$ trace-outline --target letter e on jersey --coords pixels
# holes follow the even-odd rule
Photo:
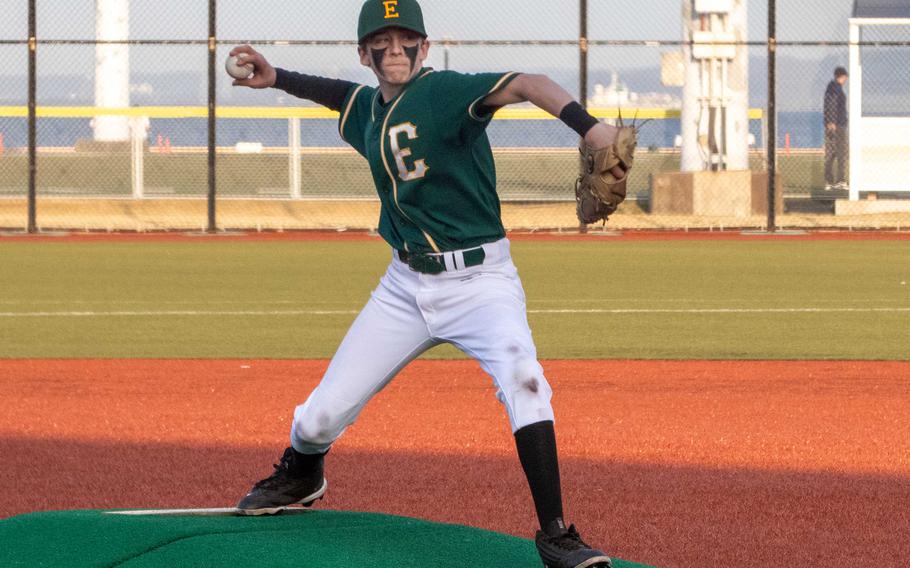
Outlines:
[[[428,168],[424,159],[414,161],[414,170],[409,170],[404,159],[412,155],[410,148],[400,148],[399,138],[401,134],[406,134],[408,140],[415,140],[418,138],[417,129],[415,125],[409,122],[405,122],[394,126],[389,129],[390,143],[398,169],[399,177],[402,181],[411,181],[425,177]]]

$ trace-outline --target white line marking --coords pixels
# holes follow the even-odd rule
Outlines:
[[[236,305],[259,306],[284,305],[310,306],[327,305],[334,304],[347,305],[351,302],[342,300],[332,301],[301,300],[273,301],[220,300],[184,300],[180,301],[172,300],[78,300],[69,299],[65,300],[0,300],[1,305],[42,305],[46,304],[53,305],[71,305],[94,304],[110,305],[131,304],[174,305],[208,306],[213,305]]]
[[[685,309],[641,308],[593,309],[546,309],[528,310],[529,314],[551,315],[572,314],[759,314],[842,313],[910,313],[910,307],[871,307],[869,308],[699,308]],[[0,318],[39,318],[62,317],[151,317],[212,316],[262,316],[357,315],[359,310],[246,310],[228,311],[183,310],[179,311],[68,311],[46,312],[0,312]]]
[[[745,308],[715,308],[693,309],[641,309],[632,308],[628,309],[593,309],[587,310],[569,309],[559,310],[555,309],[549,310],[529,310],[528,313],[549,314],[654,314],[669,313],[692,314],[702,314],[785,313],[848,313],[852,312],[867,313],[910,312],[910,308],[757,308],[753,309]]]
[[[222,508],[178,509],[160,510],[156,509],[150,510],[112,511],[105,511],[103,514],[137,516],[239,516],[239,509],[233,508]],[[280,508],[283,515],[304,514],[311,514],[312,511],[301,506],[290,506]]]
[[[105,514],[138,516],[143,515],[166,516],[229,516],[238,515],[237,508],[211,508],[209,509],[181,509],[159,510],[143,510],[121,511],[106,511]]]
[[[84,311],[52,312],[0,312],[0,317],[12,318],[17,317],[150,317],[173,316],[284,316],[307,315],[356,315],[360,312],[356,310],[259,310],[237,311],[194,311],[186,310],[184,311]]]
[[[350,301],[340,300],[288,300],[284,301],[214,300],[80,300],[69,299],[65,300],[0,300],[0,305],[26,306],[31,305],[77,305],[90,304],[113,305],[135,305],[150,304],[154,306],[171,306],[175,305],[204,306],[231,305],[260,306],[290,306],[311,307],[331,305],[349,305]],[[615,304],[648,303],[654,304],[679,303],[691,304],[696,303],[704,304],[719,301],[714,299],[684,298],[622,298],[534,299],[533,304],[548,304],[603,303],[610,302]],[[861,304],[888,302],[881,299],[812,299],[816,303]],[[722,301],[742,304],[747,303],[758,304],[767,303],[761,300],[749,300],[728,298]]]

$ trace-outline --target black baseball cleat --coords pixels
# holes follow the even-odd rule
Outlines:
[[[290,447],[285,450],[279,464],[273,464],[275,470],[272,475],[256,483],[252,489],[237,505],[238,514],[255,516],[278,513],[292,505],[301,505],[308,508],[317,500],[322,499],[327,487],[327,482],[323,473],[323,455],[308,456],[310,464],[299,464],[299,455]]]
[[[546,531],[538,531],[535,539],[538,552],[546,568],[612,568],[611,559],[600,550],[593,549],[581,540],[581,537],[573,524],[567,530],[561,519],[551,522]]]

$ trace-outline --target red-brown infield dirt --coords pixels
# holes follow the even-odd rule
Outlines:
[[[910,555],[910,384],[910,362],[864,362],[543,361],[554,394],[567,514],[589,540],[621,558],[662,566],[904,566]],[[285,446],[293,410],[316,384],[328,361],[162,360],[0,360],[0,516],[52,509],[99,508],[175,508],[232,506],[253,482],[267,474]],[[389,513],[475,526],[531,538],[536,520],[503,410],[486,375],[471,361],[416,361],[379,395],[331,452],[326,464],[330,490],[319,507]]]

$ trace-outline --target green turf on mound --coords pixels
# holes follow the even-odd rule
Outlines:
[[[296,568],[349,567],[355,568],[541,567],[532,541],[463,526],[436,524],[409,518],[373,514],[327,511],[304,511],[269,517],[127,515],[109,514],[102,511],[68,511],[27,514],[0,521],[0,566],[122,566],[126,567],[219,566],[292,566]],[[614,561],[617,568],[642,566],[626,562]]]

